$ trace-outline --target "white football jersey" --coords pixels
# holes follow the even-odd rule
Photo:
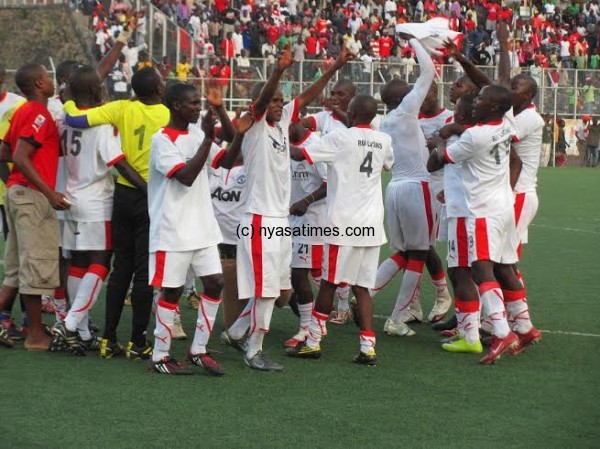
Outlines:
[[[12,109],[20,102],[25,102],[26,99],[18,95],[11,92],[3,92],[0,96],[0,121],[3,121],[5,114]]]
[[[244,210],[247,193],[246,186],[247,182],[246,169],[244,165],[236,165],[230,169],[226,169],[221,167],[210,170],[209,180],[213,209],[223,237],[223,243],[227,244],[236,245],[238,241],[237,232],[237,228]]]
[[[327,203],[326,226],[338,231],[324,237],[324,242],[337,245],[362,247],[369,246],[378,246],[386,242],[384,227],[384,209],[382,196],[381,175],[384,169],[390,170],[394,161],[391,139],[388,135],[373,130],[369,127],[353,127],[348,129],[335,131],[327,135],[318,142],[305,148],[305,154],[309,163],[324,162],[327,166]],[[354,231],[346,232],[348,227],[354,228]],[[363,232],[358,232],[358,228],[362,228]]]
[[[426,140],[433,136],[434,132],[439,130],[446,125],[453,122],[453,112],[443,108],[440,113],[434,116],[429,116],[419,112],[419,124],[423,132],[425,139]],[[436,195],[443,189],[444,181],[444,169],[430,173],[429,180],[435,195]]]
[[[299,120],[297,100],[293,100],[284,106],[281,120],[275,124],[266,121],[266,111],[262,117],[256,117],[255,122],[245,135],[241,147],[246,168],[248,196],[246,203],[246,212],[271,217],[288,217],[291,183],[289,147],[289,125]]]
[[[120,142],[117,134],[111,125],[103,125],[86,129],[78,129],[67,126],[63,120],[57,120],[57,126],[60,134],[61,154],[66,176],[65,188],[61,190],[71,203],[71,207],[65,211],[65,218],[75,221],[84,222],[94,222],[107,221],[111,219],[113,202],[114,182],[110,167],[126,157],[121,150]]]
[[[447,218],[454,218],[469,217],[469,211],[466,198],[466,191],[462,176],[462,163],[456,163],[454,164],[447,164],[444,169],[443,178],[443,182],[446,212]],[[460,137],[453,135],[447,141],[448,146],[458,141]]]
[[[55,96],[50,98],[49,97],[47,107],[52,117],[55,121],[62,120],[65,118],[64,106],[58,95]]]
[[[290,206],[308,196],[320,187],[326,180],[327,166],[321,162],[310,164],[306,161],[297,161],[291,160],[291,197]],[[324,198],[311,204],[303,216],[299,216],[289,215],[290,227],[301,229],[303,225],[315,228],[321,228],[325,226],[326,214],[326,199]],[[293,235],[292,242],[297,243],[319,245],[323,243],[322,235],[312,235],[312,231],[305,230],[302,235]],[[316,134],[310,132],[304,140],[293,144],[295,146],[309,146],[318,144],[320,139]],[[294,233],[298,234],[301,230],[298,230]]]
[[[471,217],[487,217],[504,214],[507,209],[512,209],[514,200],[509,181],[509,163],[510,147],[515,131],[511,122],[506,115],[502,120],[485,124],[480,124],[468,129],[463,133],[458,141],[448,146],[445,151],[445,156],[448,162],[453,163],[462,162],[462,170],[463,180],[466,190],[466,197]]]
[[[540,153],[542,145],[542,132],[544,124],[544,120],[536,110],[534,105],[532,105],[515,116],[516,126],[516,134],[513,140],[513,146],[522,163],[522,168],[518,179],[514,189],[515,193],[535,192],[537,184],[537,173],[540,162]]]
[[[184,167],[188,161],[195,156],[204,139],[204,132],[195,125],[190,125],[187,131],[181,131],[166,127],[161,129],[152,136],[150,157],[148,187],[148,204],[150,223],[149,252],[164,251],[191,251],[216,245],[222,241],[222,236],[213,211],[208,178],[208,171],[214,158],[220,151],[213,145],[205,164],[192,185],[188,187],[178,181],[174,176],[176,172]]]
[[[312,121],[311,129],[319,133],[321,138],[329,133],[338,129],[347,129],[345,123],[336,118],[332,111],[322,111],[309,117]],[[375,130],[379,130],[382,117],[381,115],[377,115],[371,123],[371,127]]]

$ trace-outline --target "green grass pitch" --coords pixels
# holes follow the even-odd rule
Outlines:
[[[397,447],[424,448],[447,447],[598,447],[600,415],[599,299],[600,209],[600,175],[596,169],[542,169],[539,178],[540,205],[521,264],[527,284],[534,323],[545,331],[542,343],[516,357],[504,357],[496,366],[477,366],[478,356],[449,354],[441,350],[438,336],[425,324],[413,326],[418,335],[410,338],[395,338],[382,335],[383,318],[377,318],[379,366],[373,367],[356,366],[349,362],[358,350],[358,332],[352,324],[342,327],[329,326],[329,335],[323,345],[323,356],[319,361],[287,359],[281,343],[296,331],[296,319],[289,309],[276,310],[265,350],[276,360],[285,364],[284,374],[255,372],[245,367],[240,354],[219,344],[220,323],[216,326],[211,345],[228,372],[222,379],[198,375],[178,378],[148,373],[145,364],[118,359],[105,362],[93,354],[79,359],[65,354],[28,353],[18,346],[11,350],[0,348],[0,383],[1,387],[0,448],[224,448]],[[376,298],[376,315],[389,315],[398,289],[398,279]],[[196,316],[182,303],[185,331],[192,335]],[[426,274],[422,296],[426,312],[431,308],[432,290]],[[131,310],[126,310],[122,319],[121,343],[127,343]],[[102,298],[92,315],[96,323],[103,324],[104,307]],[[173,354],[182,360],[188,342],[174,342]]]

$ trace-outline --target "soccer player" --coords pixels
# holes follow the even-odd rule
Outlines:
[[[306,340],[286,350],[289,356],[304,358],[318,358],[322,355],[320,345],[333,303],[334,294],[338,284],[344,281],[350,285],[357,300],[360,323],[360,351],[353,362],[369,365],[376,364],[375,344],[376,340],[373,324],[372,302],[369,291],[375,284],[380,246],[386,241],[383,223],[384,213],[381,185],[382,170],[390,170],[394,161],[391,137],[384,133],[373,130],[370,125],[377,112],[377,103],[372,97],[360,95],[351,100],[347,114],[351,128],[330,133],[319,141],[304,148],[293,156],[296,160],[305,159],[309,163],[323,162],[327,164],[327,226],[340,231],[324,238],[322,277]]]
[[[311,234],[321,233],[325,225],[325,217],[326,211],[325,198],[327,193],[326,174],[327,169],[324,163],[309,164],[305,161],[296,161],[291,159],[291,187],[290,224],[292,231],[292,259],[291,264],[292,272],[292,286],[297,298],[300,322],[298,332],[291,338],[285,341],[284,347],[294,347],[299,343],[305,340],[308,334],[313,306],[313,294],[309,276],[312,272],[317,275],[312,277],[321,279],[321,271],[323,251],[323,240],[321,234],[315,235]],[[299,147],[316,145],[319,141],[319,137],[304,126],[301,121],[290,125],[290,141],[292,146]]]
[[[45,333],[41,320],[41,295],[50,295],[59,284],[58,273],[58,226],[54,209],[68,209],[70,205],[63,195],[55,191],[59,149],[58,131],[46,106],[49,98],[55,93],[53,83],[45,67],[39,64],[26,64],[17,70],[16,83],[28,101],[14,112],[2,151],[2,161],[15,161],[7,182],[6,207],[9,232],[5,252],[5,277],[0,297],[0,310],[4,310],[18,290],[24,302],[29,322],[25,350],[46,350],[50,349],[51,338]],[[0,340],[7,345],[5,340],[2,334]]]
[[[435,69],[430,56],[417,39],[409,35],[405,35],[417,53],[421,70],[420,75],[413,87],[398,79],[389,82],[381,89],[381,98],[390,111],[381,124],[381,130],[392,137],[395,161],[392,170],[392,179],[386,190],[386,219],[391,249],[395,254],[380,265],[372,295],[385,286],[399,270],[404,269],[403,279],[392,315],[386,321],[384,330],[388,335],[411,336],[416,333],[406,324],[408,310],[418,294],[424,266],[431,246],[431,237],[433,233],[434,219],[431,208],[432,204],[427,172],[425,164],[427,151],[425,139],[418,120],[418,115],[422,104],[430,89]]]
[[[324,89],[337,70],[355,56],[346,49],[342,49],[337,60],[317,81],[290,103],[283,105],[283,95],[278,88],[279,81],[284,71],[294,63],[289,43],[265,86],[255,86],[253,101],[254,124],[243,138],[241,148],[248,175],[247,186],[248,191],[247,210],[239,224],[242,230],[237,249],[238,292],[241,299],[254,298],[251,314],[252,325],[249,334],[245,361],[248,366],[254,369],[270,371],[281,371],[283,366],[266,358],[262,350],[264,335],[268,332],[275,300],[279,296],[284,296],[290,288],[291,237],[287,234],[291,182],[289,148],[289,124],[299,120],[299,110],[314,100]],[[220,162],[223,167],[232,167],[238,153],[230,149]]]
[[[512,294],[522,290],[522,286],[511,267],[517,260],[513,211],[513,197],[509,180],[509,160],[511,141],[516,132],[512,124],[512,96],[510,91],[502,86],[492,85],[484,87],[474,102],[473,115],[479,126],[467,129],[456,143],[447,146],[442,138],[431,138],[430,145],[435,146],[428,161],[428,169],[433,171],[448,163],[462,163],[462,172],[469,212],[467,223],[467,232],[469,244],[469,255],[474,279],[478,286],[484,315],[492,321],[492,342],[488,352],[479,362],[483,364],[495,363],[505,352],[518,348],[520,338],[512,332],[507,321],[504,301],[506,290]],[[461,317],[470,327],[477,324],[477,314],[473,307]]]
[[[136,171],[129,166],[121,150],[119,140],[112,125],[103,125],[83,130],[74,129],[66,125],[62,119],[57,122],[67,173],[65,196],[72,206],[66,211],[62,242],[63,249],[71,252],[67,286],[71,307],[64,319],[64,324],[58,324],[54,329],[64,340],[71,351],[78,355],[84,355],[86,350],[98,350],[101,342],[93,337],[88,326],[88,314],[98,299],[102,285],[109,271],[111,252],[111,236],[110,223],[114,182],[110,167],[115,167],[124,177],[139,188],[144,188],[145,182]],[[68,86],[78,109],[87,109],[101,105],[102,100],[102,81],[96,70],[89,66],[78,66],[70,76]]]
[[[204,290],[201,296],[193,342],[186,355],[186,360],[213,375],[222,375],[226,373],[207,351],[206,346],[212,330],[220,302],[220,295],[224,284],[219,253],[217,246],[223,239],[212,208],[208,178],[208,168],[221,151],[215,144],[214,116],[210,110],[202,119],[202,130],[194,125],[200,117],[201,105],[201,95],[190,85],[179,83],[169,87],[164,101],[171,114],[170,123],[152,137],[151,155],[149,171],[148,200],[150,219],[150,268],[151,284],[160,289],[157,305],[154,349],[148,368],[159,373],[181,375],[192,373],[185,366],[170,356],[172,328],[179,299],[182,293],[189,267],[201,278]],[[206,91],[211,105],[220,106],[221,101],[221,88],[210,86]],[[202,232],[194,232],[200,225]]]

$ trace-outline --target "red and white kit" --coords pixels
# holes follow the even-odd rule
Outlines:
[[[339,230],[339,235],[324,236],[323,278],[334,284],[344,283],[370,288],[375,285],[380,245],[386,242],[386,238],[383,224],[384,212],[381,189],[381,174],[384,169],[391,169],[394,159],[390,136],[368,127],[353,127],[349,129],[332,132],[318,142],[303,149],[308,163],[324,162],[327,166],[327,176],[328,186],[326,226]]]
[[[326,213],[326,198],[312,203],[307,209],[306,213],[301,216],[289,215],[290,227],[296,232],[292,237],[292,268],[321,269],[323,249],[323,238],[321,233],[325,225]],[[306,161],[297,161],[291,160],[291,205],[305,198],[320,187],[326,180],[327,166],[322,163],[310,164]],[[294,142],[294,146],[311,146],[317,144],[320,140],[317,135],[310,131],[301,142]]]
[[[220,227],[223,237],[223,243],[233,245],[237,245],[238,241],[237,234],[237,229],[240,222],[240,218],[243,213],[246,197],[246,188],[247,179],[245,165],[236,165],[230,169],[220,168],[222,167],[210,169],[209,182],[211,192],[211,196],[215,217]]]
[[[290,271],[291,257],[291,236],[281,231],[290,227],[288,219],[291,188],[291,180],[288,125],[299,120],[297,99],[284,106],[281,120],[276,123],[269,123],[266,118],[266,112],[260,117],[255,117],[255,122],[245,136],[241,148],[247,175],[247,191],[246,210],[241,219],[237,259],[237,271],[238,289],[240,300],[252,297],[273,298],[278,297],[281,290],[291,289]],[[268,228],[269,235],[260,230]]]
[[[431,192],[432,208],[434,219],[433,237],[432,242],[436,239],[444,242],[447,238],[447,231],[448,227],[446,211],[444,204],[437,199],[437,195],[443,190],[444,184],[444,169],[429,174],[429,180]],[[438,131],[446,125],[453,122],[453,112],[444,108],[436,116],[429,116],[419,112],[419,124],[426,140],[433,136],[434,132]]]
[[[475,126],[466,130],[458,141],[448,146],[444,152],[448,163],[462,163],[462,176],[466,191],[466,197],[469,214],[467,222],[467,230],[469,242],[469,261],[488,260],[499,263],[512,264],[518,261],[514,236],[516,231],[513,216],[513,198],[509,181],[509,158],[511,141],[515,131],[512,122],[508,117],[513,115],[511,111],[501,120]]]
[[[110,222],[112,213],[114,184],[111,167],[125,157],[121,150],[119,138],[111,125],[104,125],[82,130],[66,126],[63,120],[58,120],[57,124],[59,128],[61,147],[67,174],[65,196],[72,205],[65,213],[65,223],[62,235],[62,244],[64,249],[74,251],[111,250],[111,233]]]
[[[522,168],[517,182],[514,189],[515,199],[514,208],[516,227],[516,235],[519,252],[522,244],[526,244],[528,240],[528,228],[537,213],[539,203],[537,193],[537,172],[539,168],[540,160],[539,154],[542,143],[542,133],[544,121],[536,110],[534,104],[516,115],[516,135],[513,140],[513,146],[522,163]]]
[[[166,127],[161,129],[152,137],[148,187],[148,205],[150,221],[149,268],[149,278],[152,286],[176,288],[184,285],[189,267],[197,277],[205,276],[222,272],[217,244],[222,241],[221,231],[215,218],[211,201],[208,177],[208,168],[221,151],[217,146],[213,145],[204,167],[192,185],[188,187],[174,179],[174,175],[196,154],[204,139],[203,130],[191,124],[186,132]]]

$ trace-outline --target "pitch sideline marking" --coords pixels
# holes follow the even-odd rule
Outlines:
[[[532,223],[530,226],[539,227],[555,230],[567,231],[585,233],[600,235],[600,232],[591,230],[587,230],[575,228],[558,227],[541,224]]]

